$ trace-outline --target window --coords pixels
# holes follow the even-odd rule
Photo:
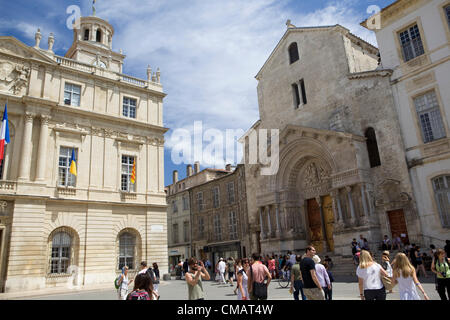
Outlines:
[[[298,60],[299,60],[299,55],[297,43],[296,44],[295,42],[290,45],[288,51],[289,51],[290,65]]]
[[[231,211],[230,213],[229,211],[229,228],[230,240],[233,240],[238,238],[237,231],[237,222],[236,215],[235,211]]]
[[[220,215],[218,214],[217,213],[214,217],[214,228],[215,240],[217,241],[221,241],[222,237],[221,230],[221,226]]]
[[[441,221],[443,227],[450,227],[450,174],[445,176],[437,177],[432,181],[435,194],[436,200]]]
[[[425,144],[426,143],[442,138],[446,136],[444,127],[436,95],[434,91],[432,91],[425,94],[414,99],[414,102],[418,116],[422,132],[422,136]]]
[[[405,62],[424,54],[424,50],[418,26],[417,24],[399,33],[399,35],[403,56]]]
[[[189,197],[185,196],[183,198],[183,210],[189,210],[189,205],[188,198]]]
[[[197,197],[198,211],[201,211],[203,208],[203,194],[204,193],[201,192],[197,193]]]
[[[73,149],[75,154],[75,158],[78,167],[78,158],[77,149],[70,148],[66,147],[60,147],[60,151],[58,167],[59,168],[58,172],[59,178],[58,185],[65,187],[76,187],[76,176],[70,173],[70,162],[72,155],[72,151]]]
[[[129,269],[135,269],[135,254],[136,238],[133,234],[128,232],[124,232],[119,238],[119,262],[118,269],[121,270],[124,266],[128,266]]]
[[[203,238],[204,236],[205,228],[204,223],[204,219],[203,217],[199,217],[198,220],[198,234],[199,238]]]
[[[96,35],[96,42],[102,42],[102,34],[101,30],[97,30]]]
[[[124,97],[123,100],[123,116],[131,118],[136,118],[136,99],[135,99]]]
[[[444,7],[444,9],[447,20],[449,28],[450,28],[450,5],[448,5]]]
[[[65,105],[76,106],[80,106],[80,104],[81,86],[68,83],[65,83],[64,97],[64,101]]]
[[[173,200],[172,203],[173,213],[177,213],[178,211],[177,204],[175,200]]]
[[[231,204],[235,202],[235,197],[234,186],[234,182],[230,182],[229,184],[228,182],[228,203]]]
[[[131,180],[132,173],[135,157],[131,156],[122,155],[122,163],[121,184],[121,190],[127,192],[135,192],[135,184],[132,183]]]
[[[178,224],[174,224],[172,229],[173,231],[172,235],[173,237],[173,243],[176,243],[174,244],[178,243]]]
[[[370,165],[371,168],[376,167],[381,165],[381,163],[377,142],[376,135],[374,129],[370,127],[370,128],[367,129],[365,134],[368,153]]]
[[[307,104],[306,93],[304,81],[304,79],[301,79],[300,81],[300,85],[302,97],[302,104]]]
[[[303,105],[307,104],[306,92],[305,88],[304,79],[302,79],[297,83],[292,84],[293,95],[294,99],[294,107],[297,108],[302,104]]]
[[[54,235],[52,240],[51,259],[51,267],[50,274],[63,274],[67,273],[67,270],[70,264],[71,250],[72,238],[68,233],[64,232],[59,232]]]
[[[300,98],[299,89],[297,84],[295,82],[293,85],[292,83],[292,87],[294,99],[294,107],[297,108],[299,107],[301,103]]]
[[[184,238],[184,242],[189,242],[190,235],[189,232],[190,234],[189,226],[189,222],[184,222],[183,227]]]
[[[89,39],[90,32],[89,29],[86,29],[84,32],[84,40],[86,41],[90,40]]]
[[[219,195],[219,187],[215,187],[212,189],[213,203],[213,208],[218,208],[220,206]]]

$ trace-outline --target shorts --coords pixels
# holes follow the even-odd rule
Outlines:
[[[306,296],[307,300],[325,300],[325,298],[323,290],[318,288],[303,288],[304,295]]]
[[[234,272],[228,272],[228,275],[230,279],[234,277]]]

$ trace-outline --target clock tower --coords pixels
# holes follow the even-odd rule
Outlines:
[[[106,21],[100,18],[93,16],[81,17],[80,20],[79,28],[73,30],[74,34],[74,39],[72,45],[65,55],[65,57],[112,71],[122,73],[123,60],[126,56],[121,53],[117,53],[112,50],[112,40],[114,33],[114,28]]]

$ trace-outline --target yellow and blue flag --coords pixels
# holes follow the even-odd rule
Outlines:
[[[70,173],[76,176],[77,176],[77,167],[76,162],[74,149],[72,149],[72,155],[70,161]]]

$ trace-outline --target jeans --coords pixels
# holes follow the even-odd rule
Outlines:
[[[325,300],[332,300],[332,289],[328,289],[328,287],[323,287],[324,294],[325,296]]]
[[[306,300],[306,296],[304,295],[303,288],[303,282],[300,280],[295,280],[294,283],[294,290],[293,295],[295,300],[299,300],[299,292],[301,292],[302,300]]]
[[[386,300],[386,292],[384,287],[380,289],[366,290],[364,290],[364,294],[365,300]]]

